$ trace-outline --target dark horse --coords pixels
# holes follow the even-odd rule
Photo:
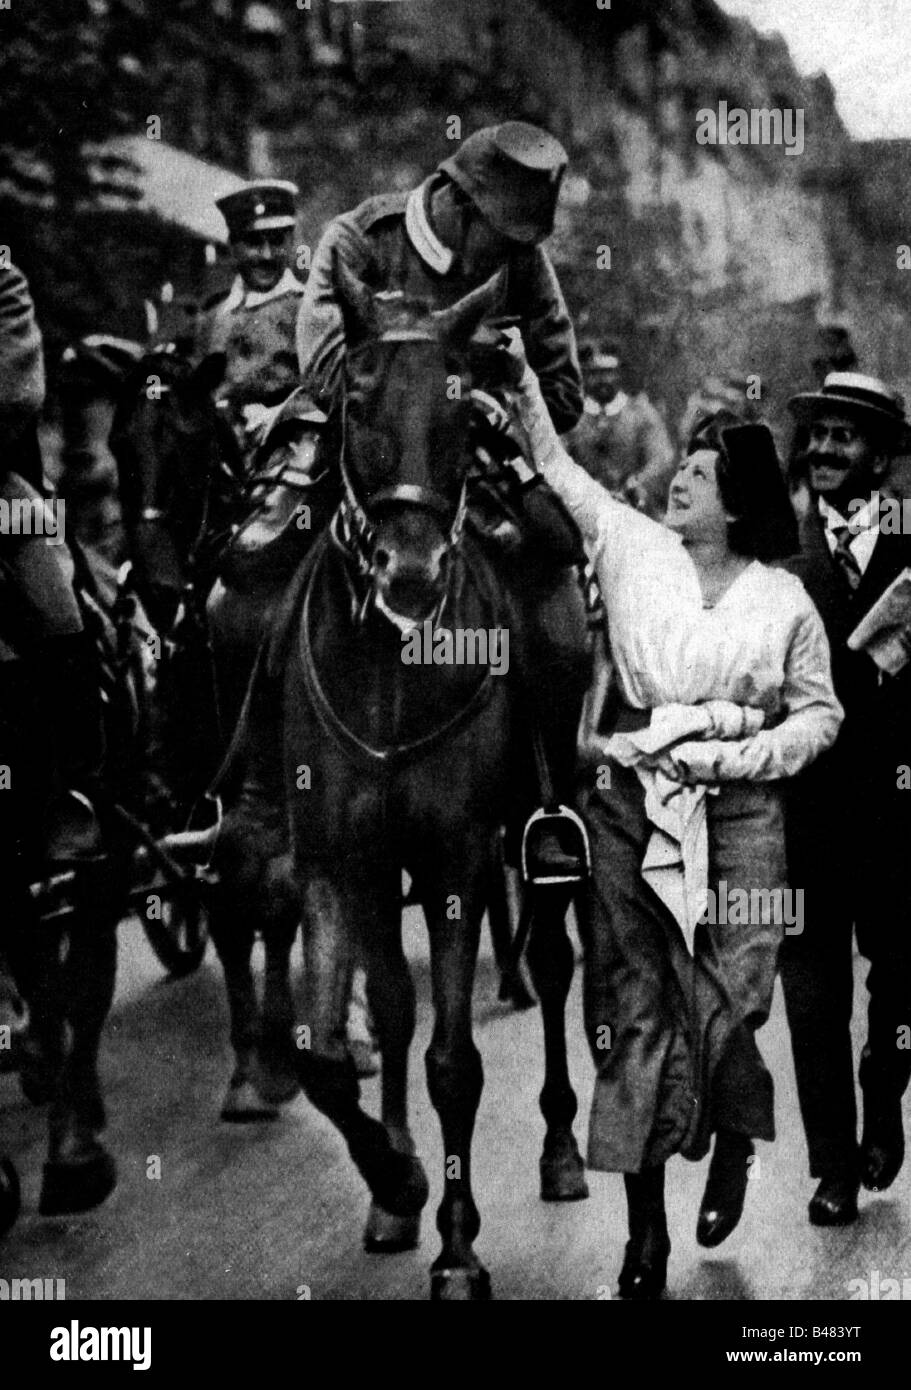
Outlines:
[[[471,1140],[483,1082],[482,1061],[472,1036],[472,993],[482,917],[491,895],[496,828],[522,814],[530,752],[519,683],[483,664],[405,664],[405,637],[429,618],[432,630],[510,634],[514,670],[531,641],[524,614],[534,608],[534,576],[523,575],[523,602],[515,602],[483,546],[466,533],[466,485],[472,462],[469,340],[491,301],[495,280],[448,309],[436,311],[394,295],[375,295],[345,274],[346,355],[341,457],[345,497],[328,533],[321,537],[298,579],[299,607],[272,639],[271,668],[283,672],[283,772],[291,830],[293,914],[304,922],[303,1002],[297,1014],[298,1070],[307,1096],[338,1126],[372,1195],[365,1245],[374,1252],[413,1248],[429,1185],[408,1129],[407,1059],[415,1025],[415,994],[401,942],[401,872],[407,868],[425,913],[430,941],[434,1027],[426,1062],[429,1093],[442,1125],[446,1190],[436,1219],[443,1246],[432,1268],[432,1297],[445,1300],[489,1298],[490,1280],[472,1247],[481,1223],[471,1186]],[[546,1075],[540,1102],[547,1126],[542,1167],[542,1195],[563,1199],[588,1195],[572,1128],[576,1107],[565,1058],[564,1010],[574,962],[563,922],[568,893],[547,902],[531,931],[530,962],[545,1021]],[[359,1085],[343,1042],[346,984],[355,955],[363,953],[383,1061],[381,1123],[360,1109]],[[563,742],[570,765],[585,682],[582,678]]]
[[[209,786],[226,753],[264,630],[309,538],[298,531],[297,497],[311,494],[304,482],[275,505],[275,478],[289,473],[281,432],[254,476],[245,469],[234,434],[212,396],[224,373],[225,357],[217,353],[195,366],[179,352],[156,350],[147,355],[130,375],[116,411],[109,445],[118,464],[121,506],[138,595],[160,636],[155,694],[152,763],[178,810],[187,811]],[[213,888],[212,935],[224,968],[231,1012],[236,1063],[222,1111],[223,1119],[241,1121],[275,1117],[279,1104],[299,1092],[297,1077],[277,1061],[280,1049],[269,1043],[284,1036],[290,1011],[289,958],[297,923],[255,907],[228,919]],[[253,986],[251,955],[257,927],[263,938],[266,954],[266,986],[261,1014]],[[264,537],[273,544],[261,545],[254,565],[247,550]],[[186,836],[189,852],[205,850]],[[233,884],[244,874],[236,863]]]
[[[117,463],[121,511],[133,570],[132,581],[158,637],[155,710],[157,727],[152,733],[159,769],[179,808],[186,808],[206,787],[220,759],[236,710],[219,708],[213,660],[205,618],[205,604],[222,551],[246,504],[243,463],[234,436],[211,396],[225,372],[224,354],[213,354],[195,366],[180,352],[155,348],[140,361],[127,380],[116,409],[109,443]]]

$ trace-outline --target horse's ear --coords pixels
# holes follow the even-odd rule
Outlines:
[[[194,369],[189,379],[189,383],[193,389],[203,395],[211,395],[223,381],[227,367],[227,356],[224,351],[208,353]]]
[[[345,264],[337,254],[335,260],[335,281],[339,294],[342,311],[354,336],[373,336],[377,319],[373,292]]]
[[[504,280],[503,272],[498,270],[483,284],[470,292],[460,300],[444,309],[434,311],[431,316],[441,337],[445,340],[466,343],[484,318],[494,306],[500,296]]]

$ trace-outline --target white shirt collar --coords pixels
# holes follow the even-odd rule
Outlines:
[[[624,409],[629,400],[628,394],[621,389],[617,393],[612,401],[604,405],[587,396],[584,403],[585,412],[595,416],[602,416],[608,419],[617,415]]]
[[[430,225],[426,207],[428,190],[434,177],[433,175],[409,193],[405,213],[405,229],[414,249],[425,263],[439,275],[447,275],[453,266],[454,253],[443,244]]]
[[[820,497],[818,501],[819,513],[824,522],[826,541],[830,552],[834,553],[838,540],[837,531],[847,525],[850,534],[848,545],[861,573],[865,574],[875,549],[879,533],[880,506],[878,496],[874,496],[860,509],[852,513],[850,520],[845,519],[839,511]]]
[[[819,511],[827,530],[833,533],[838,529],[847,526],[851,533],[852,538],[878,527],[880,515],[880,496],[876,492],[865,502],[863,506],[852,511],[850,518],[844,517],[841,512],[820,496],[818,500]]]
[[[290,268],[286,268],[281,278],[271,290],[264,292],[259,292],[247,289],[240,274],[235,278],[228,296],[223,306],[224,312],[232,312],[241,307],[251,309],[290,293],[303,293],[306,287],[293,273]]]

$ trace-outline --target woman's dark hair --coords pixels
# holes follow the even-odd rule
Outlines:
[[[799,547],[797,523],[771,431],[763,424],[744,424],[733,412],[722,410],[697,422],[687,446],[687,455],[704,448],[717,453],[716,475],[719,493],[724,508],[734,518],[728,525],[728,540],[731,550],[740,555],[768,562],[794,554]]]

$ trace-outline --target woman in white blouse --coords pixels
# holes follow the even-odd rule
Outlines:
[[[629,1240],[619,1286],[623,1298],[657,1298],[665,1287],[669,1243],[664,1207],[664,1163],[674,1152],[698,1160],[716,1140],[696,1232],[701,1245],[716,1246],[734,1229],[742,1213],[754,1139],[774,1139],[772,1081],[756,1046],[755,1031],[769,1016],[779,944],[785,930],[801,930],[800,896],[786,891],[781,780],[793,776],[833,743],[843,715],[831,683],[829,648],[820,617],[798,579],[767,564],[796,550],[796,529],[771,437],[763,425],[726,428],[718,417],[695,435],[672,483],[664,526],[617,502],[568,456],[555,433],[517,332],[510,333],[517,411],[535,461],[579,525],[603,592],[618,701],[608,736],[596,736],[597,775],[588,778],[582,802],[592,841],[593,873],[581,914],[586,950],[585,1023],[598,1072],[589,1133],[589,1167],[624,1173],[629,1211]]]

